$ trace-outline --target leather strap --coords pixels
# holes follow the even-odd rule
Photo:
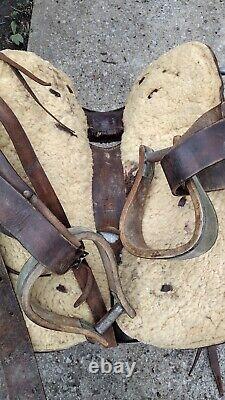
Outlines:
[[[73,130],[64,124],[49,111],[39,100],[34,92],[28,84],[24,78],[18,70],[14,69],[14,72],[24,87],[28,92],[37,104],[50,116],[57,122],[56,127],[62,130],[63,130],[73,136],[77,137],[77,136],[74,130]]]
[[[184,195],[189,194],[184,183],[196,174],[203,186],[204,190],[209,191],[223,189],[225,188],[225,121],[222,117],[222,112],[219,116],[218,109],[214,109],[211,113],[215,113],[215,118],[220,118],[220,120],[196,132],[194,128],[191,134],[190,130],[181,138],[180,142],[169,151],[161,160],[161,164],[172,192],[175,195]],[[201,118],[195,126],[200,126],[200,123],[203,124],[207,114]]]
[[[221,399],[224,395],[224,389],[221,374],[217,349],[217,347],[216,345],[212,345],[212,346],[207,347],[207,351],[210,365],[212,371],[215,379],[219,394],[219,395]]]
[[[0,220],[1,224],[10,235],[17,239],[36,259],[52,271],[61,274],[65,273],[77,258],[78,256],[77,248],[65,239],[49,221],[30,204],[30,202],[19,193],[6,181],[0,176],[0,201],[1,205],[0,210]],[[78,250],[81,256],[82,250]]]
[[[25,171],[37,193],[38,196],[55,215],[68,227],[69,223],[64,211],[57,197],[55,192],[50,183],[37,157],[25,132],[17,118],[11,109],[1,97],[0,100],[0,122],[2,123],[11,139]]]
[[[28,77],[38,83],[43,86],[51,86],[51,83],[48,83],[39,78],[33,74],[21,65],[16,62],[7,56],[2,52],[0,52],[0,60],[6,63],[17,70],[21,72]]]
[[[189,376],[191,375],[199,360],[200,356],[205,348],[207,351],[209,361],[212,372],[214,376],[218,391],[221,398],[224,396],[224,388],[222,380],[221,371],[219,363],[218,352],[218,348],[216,345],[212,345],[204,348],[199,348],[197,349],[193,364],[189,372]]]
[[[108,240],[113,239],[110,244],[119,264],[122,244],[119,238],[117,238],[120,217],[125,200],[125,183],[121,158],[120,143],[123,130],[123,109],[106,112],[100,112],[85,110],[89,127],[88,134],[91,145],[93,162],[92,194],[95,223],[97,231],[103,234]],[[117,343],[122,343],[137,342],[129,337],[120,329],[115,321],[113,327]],[[99,190],[99,182],[101,182],[101,190]],[[106,315],[100,322],[100,325],[106,317]]]
[[[0,52],[0,60],[1,60],[8,64],[16,75],[17,77],[28,92],[38,105],[49,115],[57,122],[57,127],[73,135],[77,136],[74,131],[60,121],[48,110],[47,110],[39,100],[36,95],[26,81],[21,73],[21,72],[32,80],[39,84],[43,86],[51,86],[51,83],[46,82],[42,80],[33,74],[22,66],[17,63],[4,54],[5,53]]]
[[[93,206],[96,228],[98,232],[117,235],[113,237],[116,240],[111,240],[111,245],[118,260],[122,247],[121,241],[118,236],[119,232],[119,223],[120,217],[125,201],[125,187],[122,164],[121,162],[120,145],[116,145],[111,147],[101,147],[91,144],[93,160],[92,196],[93,202]],[[101,182],[101,190],[99,190],[99,182]]]

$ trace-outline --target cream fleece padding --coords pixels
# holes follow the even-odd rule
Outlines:
[[[172,348],[192,348],[211,345],[225,341],[225,263],[224,252],[225,242],[224,191],[209,194],[219,218],[219,234],[217,242],[208,253],[192,260],[181,261],[177,260],[153,260],[139,259],[124,251],[120,269],[123,287],[137,313],[136,318],[132,320],[127,317],[120,317],[119,325],[128,335],[139,340],[159,347]],[[138,79],[134,85],[128,98],[124,114],[125,131],[122,142],[122,157],[125,169],[129,169],[130,165],[138,161],[138,150],[140,143],[151,147],[155,150],[172,145],[172,140],[175,135],[182,135],[199,116],[220,102],[222,84],[214,58],[209,48],[198,42],[184,44],[172,50],[152,63]],[[187,242],[193,230],[194,217],[192,205],[189,196],[184,207],[178,205],[180,198],[172,195],[160,166],[157,164],[154,178],[147,202],[143,222],[144,237],[148,244],[154,248],[169,248]],[[171,291],[164,292],[163,285],[171,285]]]
[[[82,109],[77,102],[75,94],[68,89],[74,87],[67,76],[33,53],[7,50],[5,53],[37,76],[52,84],[52,88],[60,93],[62,97],[57,97],[49,92],[49,87],[43,87],[26,77],[26,79],[42,103],[61,121],[75,131],[78,137],[73,136],[57,128],[54,120],[40,108],[26,91],[8,65],[0,61],[0,95],[12,109],[18,118],[26,132],[62,204],[71,224],[95,229],[92,206],[92,158],[87,136],[87,127],[86,118]],[[40,279],[34,289],[34,294],[44,306],[52,310],[68,315],[81,316],[91,321],[91,314],[86,303],[75,310],[73,306],[75,301],[81,293],[77,283],[72,273],[68,272],[65,276],[54,276]],[[36,351],[46,351],[60,349],[69,347],[85,340],[84,336],[55,332],[41,328],[26,320],[34,347]],[[0,239],[0,246],[5,261],[7,265],[19,271],[29,255],[18,242],[1,234]],[[109,296],[105,276],[102,270],[100,259],[93,245],[87,244],[86,249],[90,254],[87,259],[101,288],[104,299],[108,304]],[[0,143],[1,149],[23,179],[27,179],[13,146],[3,127],[0,125]],[[55,288],[62,284],[66,289],[67,293],[60,292]]]

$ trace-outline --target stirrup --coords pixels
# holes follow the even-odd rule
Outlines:
[[[94,242],[100,254],[107,278],[110,291],[114,299],[114,307],[108,311],[106,317],[103,317],[104,322],[94,325],[80,318],[63,316],[45,309],[36,301],[32,297],[32,289],[38,278],[46,272],[46,267],[41,264],[32,256],[24,265],[18,277],[17,288],[17,294],[23,310],[28,318],[38,325],[48,329],[72,333],[83,334],[88,338],[104,346],[109,344],[102,335],[124,311],[133,319],[135,315],[135,312],[126,299],[123,292],[119,277],[114,253],[106,240],[100,235],[83,228],[70,228],[69,230],[79,241],[90,240]],[[76,303],[80,304],[79,299]]]
[[[157,158],[152,150],[145,146],[140,146],[139,153],[139,168],[132,188],[127,198],[120,220],[120,230],[121,240],[124,246],[129,252],[138,257],[157,259],[166,259],[173,258],[188,259],[200,256],[209,250],[214,244],[218,235],[218,222],[215,210],[209,198],[196,175],[185,182],[186,188],[191,197],[195,213],[195,227],[194,232],[190,240],[185,244],[172,249],[153,249],[147,245],[143,235],[142,223],[144,212],[144,208],[154,175],[155,159]]]

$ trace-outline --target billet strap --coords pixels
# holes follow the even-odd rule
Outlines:
[[[151,151],[144,146],[140,146],[139,157],[139,168],[132,188],[127,198],[120,220],[120,230],[121,240],[125,248],[131,253],[138,257],[158,259],[177,258],[187,259],[199,256],[209,250],[215,242],[218,234],[218,223],[216,214],[213,205],[202,187],[196,175],[186,183],[188,191],[191,197],[194,206],[195,214],[195,229],[192,238],[186,244],[170,249],[152,249],[146,242],[144,238],[142,223],[144,212],[144,208],[151,185],[154,174],[154,164],[148,161]]]
[[[2,258],[0,255],[0,341],[1,345],[0,350],[0,358],[3,368],[8,395],[9,400],[25,399],[30,400],[42,400],[46,399],[44,391],[38,369],[37,364],[32,346],[26,325],[9,277]]]

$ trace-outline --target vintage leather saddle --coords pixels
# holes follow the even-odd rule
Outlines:
[[[89,128],[88,133],[93,155],[93,200],[96,228],[97,232],[112,232],[119,237],[111,246],[101,234],[80,228],[71,227],[61,204],[36,155],[22,126],[13,112],[3,99],[0,99],[0,120],[11,139],[33,188],[23,181],[0,150],[0,197],[1,203],[0,220],[1,232],[18,240],[32,256],[23,267],[19,275],[17,289],[17,296],[23,311],[29,319],[39,325],[49,329],[82,334],[91,342],[96,342],[104,346],[115,346],[119,342],[133,341],[119,329],[115,322],[122,313],[127,313],[131,319],[135,316],[135,311],[129,303],[123,292],[118,273],[117,266],[122,245],[131,253],[139,257],[150,258],[179,258],[186,259],[196,257],[208,251],[215,243],[218,233],[218,223],[215,210],[206,192],[225,189],[225,126],[223,102],[199,118],[184,136],[175,138],[173,147],[154,152],[149,147],[141,146],[138,170],[127,198],[119,145],[123,129],[123,109],[109,112],[96,112],[85,109]],[[10,399],[15,399],[19,392],[27,399],[46,399],[38,371],[35,358],[23,317],[11,284],[3,259],[1,259],[0,274],[1,295],[0,317],[1,358],[3,365]],[[195,229],[192,237],[186,244],[173,249],[153,249],[146,244],[142,230],[142,221],[146,197],[150,191],[156,162],[160,162],[173,195],[190,195],[195,209]],[[68,317],[50,312],[32,299],[31,290],[37,279],[49,272],[64,275],[70,268],[73,272],[83,292],[76,304],[87,301],[93,315],[94,323],[92,324],[80,318]],[[98,250],[106,273],[112,299],[111,309],[107,310],[92,272],[85,258],[87,254],[83,244],[84,239],[92,241]],[[0,52],[0,59],[11,67],[29,94],[56,122],[59,127],[71,134],[75,134],[46,110],[26,81],[24,75],[41,85],[49,85],[9,58]],[[220,392],[222,393],[221,379],[218,375],[218,362],[215,349],[212,345],[209,349]],[[105,142],[119,142],[113,148],[106,162]],[[20,368],[21,373],[16,383],[13,379],[15,368]],[[102,179],[99,187],[99,175]]]

